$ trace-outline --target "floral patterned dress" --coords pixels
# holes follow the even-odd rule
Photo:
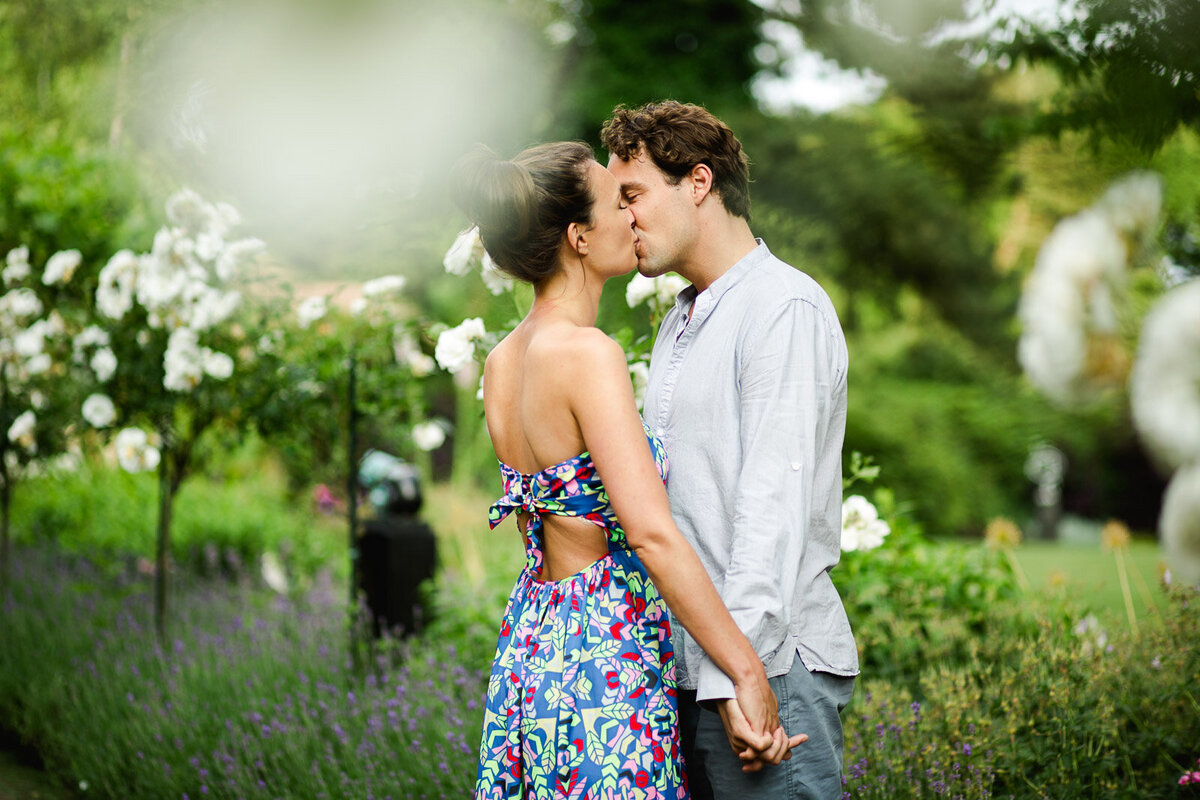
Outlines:
[[[475,798],[499,798],[681,800],[688,797],[679,748],[674,661],[667,608],[636,555],[630,550],[588,452],[528,476],[500,463],[504,494],[488,512],[492,528],[516,509],[532,514],[527,537],[527,563],[513,587],[504,615],[488,689]],[[581,517],[607,530],[608,554],[573,576],[555,582],[538,580],[542,564],[542,518],[545,513]],[[647,430],[651,451],[665,481],[668,462],[660,441]]]

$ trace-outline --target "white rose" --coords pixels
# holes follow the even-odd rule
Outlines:
[[[82,415],[89,424],[96,428],[103,428],[112,424],[116,418],[116,413],[114,405],[111,399],[105,395],[99,394],[92,394],[85,399],[82,406]]]
[[[68,283],[83,259],[79,250],[72,249],[58,252],[51,256],[46,265],[42,280],[43,284],[48,286],[58,283]]]
[[[115,438],[114,445],[120,466],[128,472],[133,473],[153,470],[158,466],[160,459],[160,454],[157,448],[150,444],[149,437],[145,431],[135,428],[128,428],[119,432]]]
[[[7,285],[23,280],[28,277],[31,271],[29,260],[29,251],[27,246],[20,246],[9,251],[6,258],[6,266],[2,274],[3,281]]]
[[[168,220],[174,225],[194,234],[208,230],[216,218],[215,209],[210,205],[196,192],[188,188],[184,188],[173,195],[166,201],[166,212]]]
[[[1130,397],[1133,420],[1145,444],[1170,468],[1179,468],[1186,464],[1200,462],[1200,357],[1200,280],[1192,280],[1168,291],[1151,308],[1144,321],[1137,353],[1130,377]]]
[[[629,308],[634,308],[656,294],[656,287],[653,279],[644,276],[639,273],[633,275],[626,287],[626,301]]]
[[[474,344],[464,332],[458,328],[452,328],[440,333],[435,348],[435,358],[439,366],[452,373],[457,372],[470,363],[474,355]]]
[[[33,411],[27,410],[17,417],[10,427],[7,434],[9,441],[22,447],[31,453],[36,452],[36,416]]]
[[[398,292],[402,290],[406,283],[406,279],[402,276],[396,275],[387,275],[365,282],[362,286],[361,292],[364,298],[369,298],[384,294]]]
[[[98,380],[102,382],[109,380],[115,371],[118,363],[114,353],[106,347],[102,347],[96,351],[91,360],[90,365]]]
[[[296,310],[298,326],[304,330],[327,314],[327,300],[321,296],[313,296],[305,299],[299,303]]]
[[[45,353],[41,353],[28,360],[25,365],[25,369],[29,375],[38,375],[46,372],[51,368],[52,364],[50,356]]]
[[[478,228],[472,227],[460,234],[444,256],[443,263],[446,272],[459,276],[463,276],[470,271],[470,262],[479,239]]]
[[[203,354],[198,345],[198,338],[196,332],[188,328],[179,328],[170,334],[164,356],[164,388],[179,392],[190,391],[198,385],[204,374],[204,363]]]
[[[1136,238],[1141,238],[1152,234],[1156,229],[1162,205],[1162,178],[1156,173],[1149,171],[1136,171],[1128,174],[1111,185],[1097,205],[1098,209],[1107,216],[1112,225],[1119,230]]]
[[[9,292],[3,299],[13,317],[18,319],[22,318],[35,317],[41,314],[43,310],[43,306],[40,300],[32,290],[27,288],[20,288]]]
[[[232,374],[234,366],[234,362],[230,356],[226,354],[205,349],[203,356],[203,369],[205,373],[214,378],[220,380],[228,379]]]
[[[415,377],[423,377],[433,372],[436,367],[434,359],[422,352],[413,336],[407,332],[400,326],[395,326],[393,334],[393,352],[397,363],[407,366]]]
[[[422,450],[431,451],[441,446],[445,441],[445,432],[441,425],[436,422],[424,422],[414,426],[412,430],[412,438],[415,445]]]
[[[13,349],[20,356],[27,359],[32,358],[42,353],[47,325],[46,320],[39,320],[13,337]]]
[[[489,254],[485,251],[482,258],[481,276],[485,284],[493,295],[499,295],[512,289],[513,281],[510,277],[501,271]]]
[[[435,359],[442,368],[456,374],[472,361],[475,351],[474,342],[487,334],[480,317],[465,319],[460,325],[443,332],[439,337],[435,349]]]
[[[1172,478],[1165,493],[1160,517],[1162,540],[1167,562],[1173,576],[1187,586],[1200,586],[1200,463],[1194,463],[1179,470]]]
[[[890,528],[886,522],[879,519],[877,509],[865,498],[860,495],[853,495],[845,499],[842,509],[842,550],[849,552],[857,550],[865,551],[874,549],[882,544],[884,539],[890,532]]]

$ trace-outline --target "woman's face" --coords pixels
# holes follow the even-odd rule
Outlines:
[[[632,214],[624,203],[617,180],[606,168],[597,162],[592,162],[589,168],[589,182],[593,197],[592,224],[582,230],[588,246],[588,260],[605,278],[629,273],[636,268],[638,263],[636,251],[637,237],[633,229],[634,219]]]

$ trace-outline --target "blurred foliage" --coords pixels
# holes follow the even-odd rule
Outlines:
[[[1195,131],[1195,48],[1188,37],[1195,4],[1172,0],[1154,17],[1145,1],[1083,0],[1093,15],[1054,32],[1026,32],[1010,44],[987,49],[988,30],[957,38],[945,33],[969,6],[961,0],[819,0],[757,4],[749,0],[596,2],[464,0],[419,13],[489,19],[498,47],[535,53],[551,91],[548,106],[513,128],[480,116],[471,132],[507,154],[534,140],[579,137],[593,141],[613,106],[671,97],[705,104],[731,123],[752,159],[754,227],[776,254],[817,278],[832,296],[847,332],[852,366],[847,447],[876,455],[890,485],[932,535],[977,533],[992,514],[1023,515],[1031,487],[1021,470],[1031,442],[1047,439],[1069,452],[1066,502],[1092,517],[1116,512],[1123,478],[1137,471],[1141,495],[1158,496],[1121,409],[1111,406],[1071,419],[1050,410],[1024,386],[1016,366],[1014,316],[1019,285],[1056,220],[1092,202],[1109,179],[1135,166],[1158,169],[1166,180],[1167,253],[1184,267],[1200,258],[1200,143]],[[25,242],[36,265],[57,249],[81,249],[80,287],[92,287],[96,268],[120,247],[147,248],[164,197],[195,165],[121,132],[125,115],[173,113],[136,78],[175,13],[209,8],[202,0],[13,0],[0,8],[0,96],[0,251]],[[361,362],[362,443],[417,459],[408,431],[419,418],[452,421],[451,441],[429,455],[428,474],[469,476],[492,487],[494,467],[473,393],[439,372],[417,384],[390,357],[386,326],[360,330],[351,316],[335,311],[308,332],[283,322],[293,297],[241,324],[241,334],[222,345],[259,350],[262,331],[279,333],[274,354],[258,353],[259,371],[227,405],[257,409],[255,424],[284,458],[295,498],[313,481],[345,485],[346,355],[357,341]],[[290,277],[333,276],[344,282],[398,271],[408,277],[407,306],[394,321],[422,328],[478,316],[494,331],[521,317],[527,297],[493,297],[477,279],[445,275],[438,262],[462,223],[436,180],[404,196],[373,186],[379,201],[359,224],[306,248],[259,231]],[[870,70],[889,82],[878,103],[819,116],[800,111],[772,116],[757,108],[747,86],[758,70],[777,68],[763,23],[796,29],[809,47],[849,69]],[[616,281],[602,300],[599,324],[631,349],[644,347],[652,328],[642,309],[630,310]],[[310,0],[330,20],[367,9],[375,0],[362,0],[348,9]],[[486,97],[464,96],[461,102],[487,108]],[[1155,71],[1181,78],[1169,90]]]
[[[1196,31],[1200,29],[1200,5],[1191,0],[1082,0],[1074,4],[1079,13],[1055,30],[1024,29],[1011,42],[997,47],[997,51],[1014,58],[1049,64],[1064,78],[1065,84],[1041,119],[1049,131],[1087,130],[1097,138],[1110,137],[1125,140],[1150,153],[1161,147],[1181,126],[1200,127],[1200,49],[1196,42]]]
[[[561,87],[554,136],[598,141],[599,127],[617,104],[632,106],[669,97],[685,102],[696,102],[719,114],[747,107],[749,82],[760,68],[754,57],[754,47],[762,41],[759,25],[764,15],[759,5],[748,0],[590,0],[570,0],[561,3],[564,12],[555,29],[567,40],[560,57],[565,71],[559,77]]]

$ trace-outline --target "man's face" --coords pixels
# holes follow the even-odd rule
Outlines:
[[[644,276],[653,277],[672,271],[677,271],[689,252],[697,234],[695,218],[696,207],[687,188],[686,179],[677,185],[671,185],[664,174],[645,153],[644,149],[639,149],[635,156],[627,160],[623,160],[614,155],[609,159],[608,170],[618,179],[623,197],[634,217],[635,230],[639,238],[637,247],[638,271]]]

